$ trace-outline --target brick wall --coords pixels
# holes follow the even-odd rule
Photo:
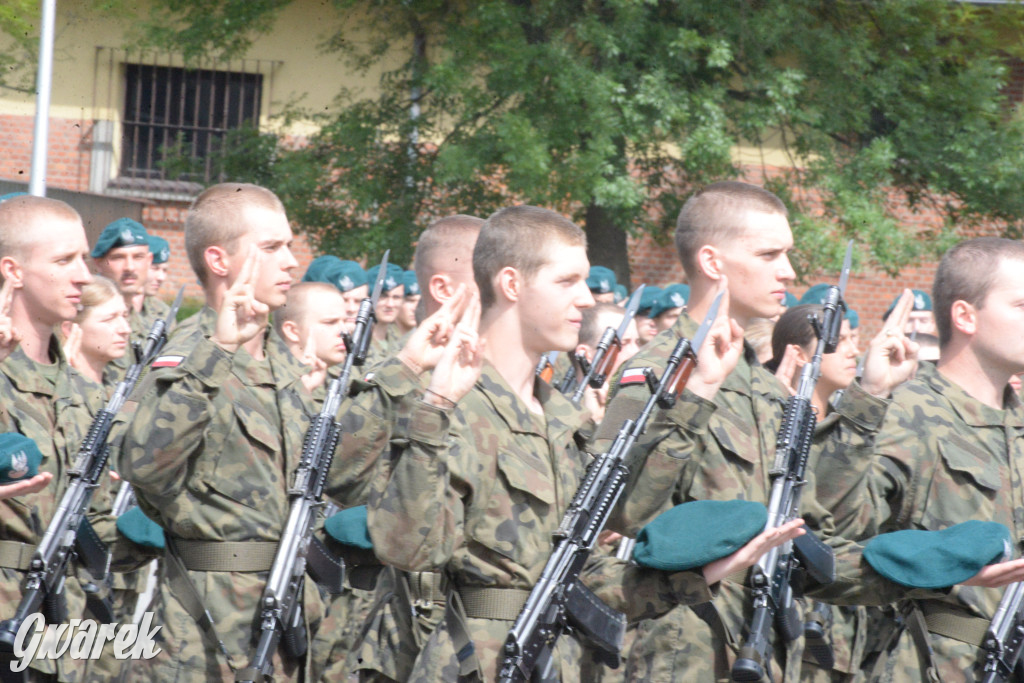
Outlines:
[[[88,189],[91,154],[91,121],[83,119],[77,120],[51,117],[49,121],[49,145],[47,161],[47,185],[75,191],[84,191]],[[29,116],[0,116],[0,178],[28,183],[30,176],[34,119]]]

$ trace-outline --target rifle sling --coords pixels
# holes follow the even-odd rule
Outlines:
[[[0,540],[0,567],[24,571],[28,571],[36,547],[35,545],[13,541]]]
[[[917,602],[924,616],[924,622],[929,632],[954,639],[977,647],[981,647],[990,624],[989,620],[971,615],[962,610],[943,602],[930,600]]]

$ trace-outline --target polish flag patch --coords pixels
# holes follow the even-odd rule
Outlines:
[[[632,368],[624,371],[619,382],[620,386],[623,385],[639,384],[646,383],[645,372],[648,368]]]
[[[161,356],[155,359],[151,365],[152,368],[169,368],[176,367],[182,363],[185,357],[180,355],[168,355],[164,356]]]

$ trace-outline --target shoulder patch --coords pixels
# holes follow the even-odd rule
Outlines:
[[[155,359],[151,365],[152,368],[171,368],[176,367],[182,363],[186,356],[176,355],[164,355],[166,356],[161,356]]]
[[[371,371],[365,376],[364,381],[366,382],[370,382],[374,379],[375,373]]]
[[[633,368],[625,370],[622,374],[619,383],[620,386],[635,384],[642,384],[646,382],[645,372],[651,368],[648,367],[642,367],[638,368]]]

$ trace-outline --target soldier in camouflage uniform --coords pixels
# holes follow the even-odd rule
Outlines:
[[[157,319],[166,319],[171,307],[157,296],[169,273],[170,246],[166,240],[156,235],[148,235],[148,241],[152,259],[148,270],[143,293],[135,295],[132,299],[132,307],[141,319],[141,328],[147,333]]]
[[[649,394],[639,371],[644,367],[661,368],[679,338],[692,336],[723,282],[727,290],[734,343],[743,347],[734,355],[699,364],[676,406],[656,413],[637,446],[645,461],[636,469],[616,524],[620,530],[631,535],[661,511],[686,501],[746,499],[767,504],[776,437],[788,392],[757,360],[752,348],[742,343],[742,328],[753,318],[768,318],[782,313],[786,287],[795,277],[787,255],[793,244],[785,207],[772,193],[746,183],[724,182],[708,186],[689,199],[680,212],[675,242],[692,290],[687,312],[626,365],[596,441],[597,448],[607,445],[623,419],[634,415]],[[728,577],[717,586],[715,600],[692,608],[678,605],[663,616],[642,622],[626,668],[629,680],[672,681],[726,681],[751,607],[748,573]],[[818,448],[864,448],[885,411],[881,397],[914,369],[891,339],[868,365],[863,384],[853,383],[835,410],[839,416],[829,434],[818,434]],[[775,680],[780,680],[785,666],[787,681],[798,675],[802,642],[776,646]],[[815,511],[813,496],[804,493],[801,511]]]
[[[136,662],[131,672],[134,679],[149,681],[224,680],[248,663],[258,605],[289,508],[288,490],[312,411],[311,397],[301,380],[305,370],[268,326],[268,312],[283,305],[297,264],[289,248],[293,237],[281,203],[270,191],[253,185],[229,183],[210,187],[195,200],[186,219],[186,243],[190,261],[205,290],[207,306],[174,336],[135,393],[121,456],[121,471],[135,489],[142,510],[165,530],[167,544],[155,604],[162,653],[152,660]],[[288,653],[282,644],[272,658],[276,681],[303,679],[308,653]],[[301,627],[310,641],[324,610],[315,584],[306,580]],[[204,607],[213,618],[209,626],[201,617]]]
[[[376,554],[384,561],[404,570],[443,572],[447,600],[445,616],[425,642],[408,680],[417,681],[494,680],[502,644],[551,551],[551,536],[580,482],[589,458],[582,450],[587,415],[533,374],[539,358],[548,350],[568,351],[577,343],[581,310],[594,303],[586,283],[588,268],[583,231],[556,213],[535,207],[521,206],[501,210],[487,220],[474,249],[473,264],[482,307],[479,341],[473,320],[480,309],[464,317],[409,419],[408,447],[399,459],[388,462],[386,489],[369,501],[369,526]],[[560,638],[552,656],[556,678],[578,681],[581,651],[572,636]],[[696,572],[680,572],[683,588],[679,592],[707,594],[705,580]]]
[[[403,304],[404,294],[403,269],[394,264],[388,264],[383,287],[375,309],[377,323],[373,331],[373,337],[367,359],[367,364],[371,366],[396,354],[401,348],[401,341],[402,334],[395,322]],[[374,283],[378,277],[379,266],[373,266],[367,272],[369,283]]]
[[[900,529],[939,530],[967,520],[995,521],[1006,525],[1020,552],[1024,526],[1021,478],[1024,467],[1024,406],[1008,385],[1010,377],[1024,369],[1024,246],[1018,241],[999,238],[979,238],[956,246],[943,257],[935,276],[934,302],[942,349],[939,365],[922,364],[915,378],[896,390],[870,458],[823,457],[817,466],[818,498],[834,512],[837,536],[853,541]],[[1018,560],[988,566],[966,584],[939,591],[914,591],[888,581],[860,562],[854,545],[850,561],[841,563],[840,581],[825,592],[842,602],[881,604],[903,597],[907,625],[872,672],[877,680],[958,682],[978,680],[985,657],[980,642],[1002,594],[998,587],[1024,578],[1024,561]],[[904,337],[903,325],[889,319],[885,333],[896,339]]]
[[[0,618],[10,618],[21,600],[21,586],[28,564],[67,487],[67,473],[91,423],[93,413],[104,404],[103,388],[70,369],[53,332],[53,327],[75,316],[83,285],[91,279],[84,260],[89,248],[79,215],[64,202],[23,195],[0,203],[0,274],[5,282],[0,293],[0,428],[21,433],[35,441],[43,456],[38,475],[17,499],[0,500]],[[87,662],[64,658],[58,661],[34,661],[24,680],[82,681]],[[109,490],[105,483],[94,493],[90,520],[100,537],[108,544],[114,537]],[[69,618],[84,618],[84,594],[72,566],[64,589]],[[4,680],[13,675],[5,661]],[[49,483],[45,490],[31,489]]]

